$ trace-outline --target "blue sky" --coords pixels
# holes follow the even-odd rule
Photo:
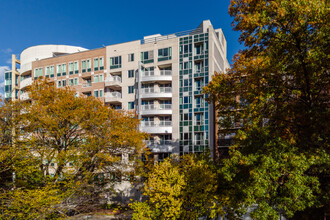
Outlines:
[[[169,34],[186,30],[194,29],[204,20],[209,19],[215,28],[222,28],[227,41],[228,61],[232,64],[232,56],[240,49],[244,47],[238,43],[239,32],[233,32],[231,25],[232,19],[228,14],[229,0],[178,0],[156,1],[146,0],[142,1],[128,0],[96,0],[92,1],[80,0],[2,0],[0,10],[0,26],[1,30],[0,39],[0,75],[5,66],[10,66],[11,53],[20,54],[21,51],[30,46],[42,44],[59,44],[80,46],[90,49],[102,47],[102,45],[108,45],[140,39],[147,35],[158,34]]]

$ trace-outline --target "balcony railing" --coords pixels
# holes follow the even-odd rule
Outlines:
[[[110,76],[106,77],[105,81],[108,82],[122,82],[122,80],[120,76],[113,76],[109,77]]]
[[[172,145],[173,143],[173,141],[171,140],[157,140],[159,141],[153,140],[147,140],[146,143],[147,146],[167,145]]]
[[[155,88],[143,88],[141,91],[142,94],[160,93],[171,93],[172,91],[172,87],[161,87],[157,89]]]
[[[83,83],[82,86],[83,88],[88,87],[92,86],[91,85],[91,82],[86,82],[88,83]]]
[[[142,121],[141,124],[142,127],[167,127],[172,126],[172,121],[159,121],[156,125],[155,121]]]
[[[27,78],[21,81],[20,83],[20,87],[23,88],[27,86],[28,86],[32,85],[33,81],[31,76],[30,78]]]
[[[150,70],[152,71],[145,71],[142,73],[142,77],[157,76],[171,76],[172,74],[172,70],[162,70],[156,71]]]
[[[160,104],[158,105],[152,104],[148,105],[143,105],[141,106],[141,110],[170,110],[172,109],[172,105],[170,104]]]
[[[105,95],[106,98],[121,98],[121,95],[123,95],[119,92],[106,92]]]

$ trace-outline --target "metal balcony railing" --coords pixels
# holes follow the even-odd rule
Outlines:
[[[121,98],[122,96],[123,95],[119,92],[106,92],[105,95],[106,98]]]
[[[110,76],[106,77],[105,81],[108,82],[122,82],[122,78],[119,76],[111,76],[109,77]]]
[[[141,124],[142,127],[167,127],[172,126],[172,121],[159,121],[158,125],[157,123],[156,125],[155,121],[142,121]]]
[[[170,104],[160,104],[158,105],[152,104],[148,105],[143,105],[141,106],[141,110],[168,110],[172,109],[172,105]]]
[[[156,89],[154,88],[143,88],[141,91],[142,94],[150,94],[165,93],[171,93],[172,91],[172,87],[160,87]]]

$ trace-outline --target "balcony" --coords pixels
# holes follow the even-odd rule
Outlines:
[[[172,121],[159,121],[157,124],[153,121],[142,121],[141,124],[141,131],[144,132],[152,134],[163,134],[172,133]]]
[[[33,81],[31,76],[30,78],[27,78],[21,81],[20,84],[20,88],[22,89],[28,86],[32,85]]]
[[[171,98],[172,96],[172,87],[160,87],[158,88],[145,88],[141,89],[141,98]]]
[[[153,152],[172,152],[172,149],[174,148],[173,144],[174,145],[172,140],[160,140],[158,141],[152,140],[148,141],[146,141],[146,146]]]
[[[142,75],[141,82],[145,82],[162,81],[172,81],[172,70],[160,70],[158,71],[146,71],[142,73]]]
[[[122,95],[120,92],[106,92],[105,95],[105,102],[108,103],[121,103],[121,99]]]
[[[144,115],[168,115],[172,114],[172,105],[170,104],[160,104],[156,105],[152,104],[153,105],[142,105],[141,108],[141,114]]]
[[[122,80],[120,76],[112,76],[110,77],[106,77],[105,82],[105,86],[108,87],[121,87],[122,85]]]

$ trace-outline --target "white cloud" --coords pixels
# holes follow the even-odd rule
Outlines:
[[[11,64],[12,63],[12,59],[7,59],[6,62],[6,64]]]
[[[14,51],[10,48],[5,48],[7,49],[1,49],[1,52],[7,54],[11,53]]]

